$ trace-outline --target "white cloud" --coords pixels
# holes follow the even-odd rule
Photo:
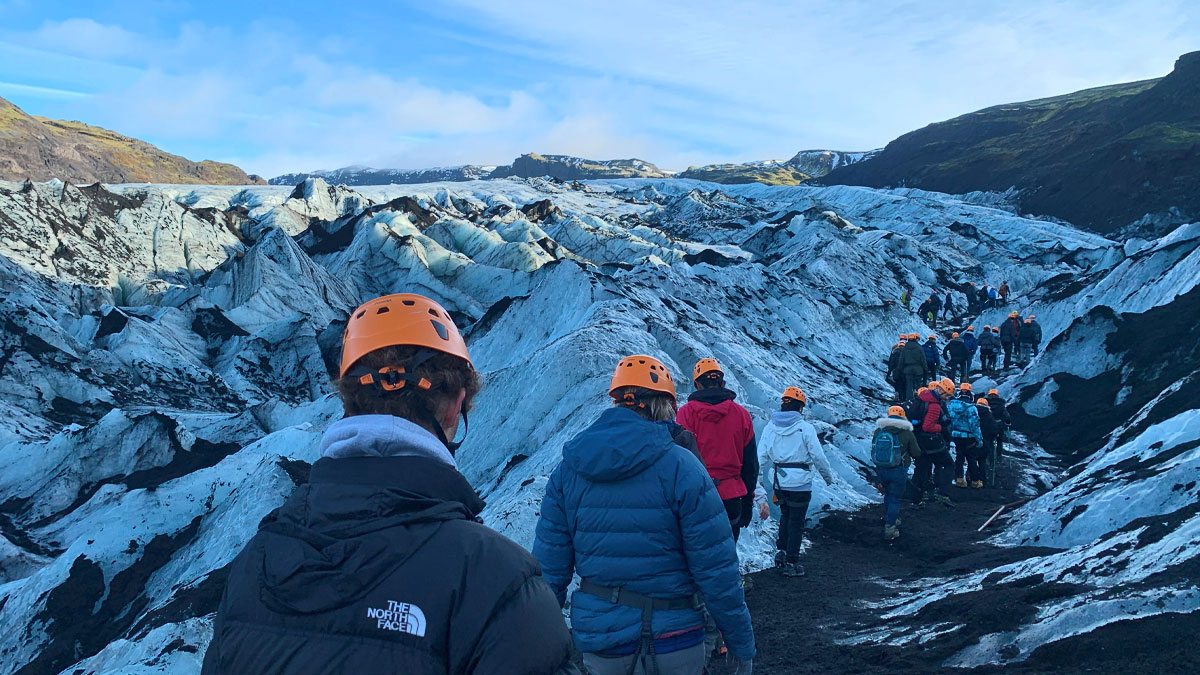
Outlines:
[[[109,70],[99,94],[71,103],[73,116],[189,154],[218,148],[216,157],[265,175],[359,163],[405,168],[464,163],[503,163],[529,150],[607,158],[637,156],[674,170],[701,163],[783,157],[811,147],[863,150],[882,145],[900,133],[980,107],[1165,74],[1177,55],[1194,47],[1200,24],[1195,6],[1184,2],[1109,4],[1072,2],[978,5],[944,2],[892,5],[855,0],[837,3],[609,2],[601,4],[458,0],[443,12],[446,37],[487,50],[508,52],[539,66],[536,76],[508,78],[508,87],[490,86],[488,66],[445,57],[446,69],[476,68],[480,94],[407,75],[405,44],[396,44],[394,59],[384,64],[356,58],[359,46],[337,34],[314,37],[281,22],[221,26],[195,21],[180,25],[173,36],[153,39],[86,18],[49,22],[18,40],[29,47],[72,54]],[[105,63],[114,61],[138,67],[116,71]]]

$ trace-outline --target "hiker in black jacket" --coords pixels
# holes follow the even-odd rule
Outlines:
[[[970,351],[958,332],[953,332],[951,341],[943,349],[943,355],[947,360],[948,375],[953,379],[957,377],[959,383],[968,382],[967,361],[970,356]]]
[[[905,383],[903,400],[911,397],[923,384],[927,380],[928,370],[925,354],[919,342],[919,334],[911,333],[904,348],[900,350],[898,362],[898,371],[903,377]]]
[[[995,423],[995,434],[992,447],[988,449],[990,453],[994,447],[994,457],[999,458],[1003,452],[1003,443],[1007,440],[1008,432],[1012,424],[1011,416],[1007,410],[1007,403],[999,394],[998,389],[990,389],[986,397]]]
[[[443,307],[419,295],[390,295],[368,302],[351,315],[345,332],[338,386],[346,416],[329,427],[322,441],[322,458],[312,466],[309,482],[263,520],[257,533],[232,563],[202,670],[205,675],[368,673],[578,673],[571,660],[571,641],[557,600],[532,556],[518,545],[481,524],[478,517],[485,505],[455,466],[453,437],[480,386],[464,342]]]

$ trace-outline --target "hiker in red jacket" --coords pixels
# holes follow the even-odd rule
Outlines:
[[[759,472],[758,456],[751,416],[743,407],[733,401],[737,395],[725,386],[724,373],[715,359],[705,357],[694,366],[693,377],[697,389],[678,413],[676,422],[694,434],[709,475],[713,478],[729,518],[735,541],[741,529],[749,524],[752,512],[754,491]]]

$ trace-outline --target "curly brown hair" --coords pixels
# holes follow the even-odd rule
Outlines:
[[[410,383],[403,388],[392,392],[383,392],[374,386],[360,384],[359,378],[351,375],[334,380],[342,400],[345,416],[376,414],[390,415],[407,419],[423,426],[428,425],[431,415],[436,419],[444,408],[455,400],[460,390],[466,391],[461,412],[468,413],[482,385],[480,377],[467,361],[447,353],[437,352],[414,368],[405,370],[429,381],[430,389],[421,389]],[[374,371],[387,366],[396,367],[406,366],[424,348],[408,346],[391,346],[368,353],[355,364]]]

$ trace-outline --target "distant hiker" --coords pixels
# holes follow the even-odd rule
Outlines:
[[[1009,286],[1007,281],[1004,281],[1000,287],[998,293],[998,297],[1001,305],[1007,305],[1009,297],[1010,291]]]
[[[950,435],[954,445],[956,458],[956,475],[955,482],[958,487],[968,487],[961,473],[963,466],[974,461],[977,470],[983,444],[983,438],[981,432],[978,411],[970,396],[970,385],[964,382],[963,391],[967,396],[952,399],[946,402],[947,413],[950,419]],[[977,473],[981,475],[981,470]]]
[[[1007,404],[996,389],[990,389],[986,397],[996,425],[996,433],[992,449],[994,453],[994,459],[998,459],[1003,453],[1003,443],[1007,440],[1008,432],[1012,425],[1012,420],[1007,408]]]
[[[982,447],[974,450],[983,465],[976,477],[973,478],[968,464],[967,480],[971,481],[971,487],[978,488],[983,487],[988,475],[988,469],[989,455],[994,447],[997,430],[997,424],[987,399],[982,397],[975,401],[979,417],[979,423],[983,441]],[[992,488],[996,487],[993,483],[986,486]],[[991,457],[989,461],[994,461],[995,457]]]
[[[936,335],[930,334],[922,348],[925,355],[927,367],[927,376],[920,379],[924,380],[929,377],[937,377],[941,362],[941,355],[936,343]]]
[[[943,434],[949,421],[943,406],[943,400],[953,397],[953,389],[940,382],[930,382],[928,388],[921,389],[916,399],[905,406],[906,415],[912,422],[921,453],[915,460],[914,481],[922,496],[922,501],[935,500],[948,505],[952,505],[947,492],[953,470],[953,463]]]
[[[883,487],[885,508],[883,538],[890,541],[899,538],[898,519],[901,502],[908,480],[908,467],[913,459],[921,456],[921,450],[913,431],[913,425],[907,421],[904,407],[892,405],[887,412],[887,416],[878,420],[872,441],[871,457],[880,483]]]
[[[977,292],[978,310],[980,313],[989,307],[991,290],[987,284],[983,284]]]
[[[613,403],[593,424],[564,445],[562,461],[549,477],[532,548],[559,603],[566,604],[566,592],[576,572],[582,581],[570,600],[572,634],[590,674],[700,672],[705,663],[705,619],[700,609],[707,608],[744,673],[755,654],[753,630],[740,581],[738,558],[720,497],[704,467],[674,441],[668,423],[656,420],[675,404],[674,380],[661,361],[637,354],[619,360],[609,387]],[[509,647],[516,652],[537,651],[538,639],[531,638]],[[502,665],[491,672],[521,672]]]
[[[440,305],[420,295],[388,295],[363,304],[350,316],[344,334],[337,386],[346,416],[329,427],[322,441],[322,458],[313,463],[308,482],[261,522],[259,530],[231,565],[202,670],[204,674],[289,673],[573,673],[570,638],[558,603],[530,553],[477,520],[485,505],[456,468],[452,438],[481,387],[466,347],[450,316]],[[708,487],[699,467],[689,458],[700,487]],[[708,510],[718,511],[714,496]]]
[[[976,287],[975,282],[968,282],[968,287],[965,292],[967,303],[967,310],[969,315],[974,316],[978,314],[980,310],[979,290]]]
[[[734,401],[736,394],[725,386],[724,374],[716,359],[704,358],[696,363],[693,373],[693,382],[697,389],[686,404],[679,409],[676,421],[695,435],[702,457],[710,475],[716,482],[717,489],[726,509],[735,542],[741,531],[752,519],[754,487],[758,483],[759,469],[753,424],[749,413]]]
[[[918,334],[911,333],[905,346],[901,351],[899,359],[899,371],[902,375],[905,383],[903,400],[908,400],[927,378],[928,368],[925,354],[920,343]]]
[[[900,341],[892,347],[888,361],[887,373],[886,380],[893,385],[896,395],[897,402],[902,402],[908,394],[905,391],[905,378],[899,367],[901,351],[907,340],[907,335],[902,335]]]
[[[991,286],[988,290],[988,306],[991,308],[995,308],[999,306],[999,294],[997,289]]]
[[[985,325],[982,332],[978,337],[977,344],[979,350],[981,365],[981,370],[986,374],[993,374],[995,371],[1000,343],[998,334],[994,333],[990,325]]]
[[[1035,315],[1030,314],[1025,320],[1024,326],[1022,326],[1019,338],[1020,350],[1020,361],[1027,363],[1038,354],[1040,344],[1042,337],[1042,330],[1040,325],[1035,321]]]
[[[943,307],[943,319],[948,320],[956,313],[953,297],[953,293],[951,291],[947,291]]]
[[[936,324],[942,308],[942,300],[938,290],[933,290],[928,300],[929,304],[929,324],[931,328],[936,328]]]
[[[969,325],[963,334],[962,339],[967,348],[968,352],[965,369],[968,374],[970,373],[975,356],[978,347],[977,340],[974,330],[974,325]]]
[[[794,577],[804,575],[804,570],[799,561],[799,554],[804,538],[808,508],[811,500],[814,474],[819,472],[826,485],[832,485],[834,480],[832,468],[822,448],[813,425],[801,418],[807,400],[805,394],[797,387],[789,387],[783,392],[780,411],[773,414],[769,422],[763,429],[759,444],[760,464],[771,476],[773,490],[781,511],[781,516],[776,547],[775,564],[782,569],[784,576]]]
[[[1004,320],[1000,327],[999,335],[1001,344],[1005,353],[1004,366],[1006,369],[1012,367],[1013,363],[1014,350],[1017,346],[1021,330],[1021,324],[1018,313],[1014,311]]]
[[[931,299],[926,299],[919,307],[917,312],[920,319],[932,327],[935,326],[936,322],[935,312],[933,308],[933,304]]]
[[[965,343],[958,332],[954,332],[951,339],[943,349],[943,355],[947,360],[947,374],[952,378],[957,378],[960,383],[968,380],[967,367],[966,363],[970,353]]]
[[[900,300],[906,310],[911,310],[910,306],[912,295],[912,287],[908,287],[901,293]]]

